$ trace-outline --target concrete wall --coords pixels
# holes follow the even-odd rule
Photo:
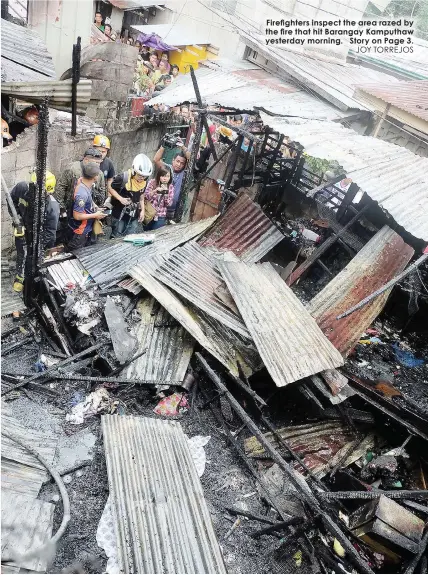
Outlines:
[[[83,46],[87,46],[90,41],[90,31],[94,16],[94,6],[92,0],[29,0],[28,7],[28,26],[39,33],[53,59],[58,79],[72,64],[72,48],[79,35]]]
[[[112,12],[110,17],[111,25],[114,31],[116,32],[120,32],[122,27],[123,15],[124,15],[123,11],[113,6],[112,8]]]
[[[17,137],[16,141],[8,147],[2,149],[1,158],[1,171],[10,190],[18,181],[26,180],[27,182],[31,173],[36,164],[36,143],[37,133],[36,126],[28,129]],[[1,194],[1,251],[10,249],[13,245],[12,226],[12,221],[9,215],[4,194]]]

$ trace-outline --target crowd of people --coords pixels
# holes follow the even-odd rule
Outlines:
[[[100,234],[104,234],[102,222],[111,217],[111,238],[117,238],[140,231],[155,230],[167,224],[173,224],[176,209],[184,180],[184,173],[190,154],[181,140],[177,140],[177,151],[170,165],[163,162],[164,146],[160,147],[152,160],[145,154],[137,154],[128,170],[116,174],[115,166],[108,156],[111,146],[108,138],[103,135],[96,135],[91,146],[79,160],[72,162],[57,178],[50,172],[46,172],[46,188],[47,198],[42,242],[44,251],[62,243],[69,252],[96,242]],[[11,197],[21,220],[20,230],[31,225],[31,212],[37,175],[33,172],[29,182],[18,182],[11,191]],[[17,255],[17,268],[13,288],[20,293],[24,286],[26,250],[25,234],[17,233],[16,224],[14,230]]]
[[[115,32],[109,23],[104,23],[101,12],[96,12],[94,23],[96,27],[105,35],[108,40],[135,46],[139,52],[137,65],[134,78],[134,89],[136,96],[148,99],[169,85],[176,79],[180,72],[179,67],[175,64],[169,64],[169,52],[161,52],[143,44],[129,35],[128,31],[122,31]]]

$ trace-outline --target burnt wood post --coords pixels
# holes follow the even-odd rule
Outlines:
[[[71,135],[75,137],[77,130],[77,85],[80,80],[80,67],[81,45],[81,37],[77,37],[77,43],[73,45],[72,58],[72,93],[71,106],[72,114]]]
[[[184,212],[184,208],[191,184],[193,176],[193,171],[199,150],[202,133],[202,124],[201,115],[199,115],[197,121],[195,136],[193,141],[190,158],[187,165],[187,170],[176,210],[175,219],[181,222]]]

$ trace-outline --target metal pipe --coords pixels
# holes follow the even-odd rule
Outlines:
[[[53,373],[50,377],[54,379],[69,381],[78,381],[96,383],[115,383],[123,385],[127,385],[132,384],[144,386],[156,386],[161,385],[178,386],[182,386],[182,381],[149,380],[143,380],[123,378],[96,376],[89,376],[71,373]]]
[[[395,277],[388,282],[383,286],[374,292],[346,311],[336,317],[337,320],[341,319],[350,315],[363,307],[375,298],[383,293],[403,279],[419,267],[422,263],[428,259],[428,251],[421,256],[416,261],[400,274]]]
[[[22,225],[21,219],[19,215],[18,214],[10,194],[10,192],[7,185],[3,174],[1,174],[1,176],[2,188],[6,198],[6,201],[10,210],[12,216],[13,224],[18,227],[18,226]]]

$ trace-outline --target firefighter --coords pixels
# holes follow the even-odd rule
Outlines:
[[[147,180],[151,175],[153,170],[153,166],[151,161],[145,154],[139,154],[133,159],[132,168],[121,174],[115,176],[112,186],[112,238],[129,234],[136,233],[138,226],[138,222],[142,223],[144,218],[144,191],[146,186]]]
[[[111,148],[110,140],[104,135],[99,134],[94,137],[93,144],[93,148],[100,151],[102,156],[102,161],[100,165],[100,169],[104,176],[106,189],[108,193],[108,199],[110,199],[111,193],[111,187],[115,173],[115,168],[113,163],[111,159],[107,156]]]
[[[14,226],[14,230],[15,244],[17,253],[16,266],[16,273],[13,288],[16,292],[22,292],[24,282],[27,247],[25,229],[30,223],[29,216],[31,209],[31,200],[34,196],[31,190],[28,182],[23,181],[16,184],[13,188],[10,193],[13,203],[21,220],[21,226]],[[51,172],[46,171],[46,193],[45,216],[42,240],[43,246],[43,250],[49,248],[54,247],[60,212],[59,204],[53,196],[55,190],[56,178]],[[36,173],[33,172],[30,179],[32,183],[36,183]]]

